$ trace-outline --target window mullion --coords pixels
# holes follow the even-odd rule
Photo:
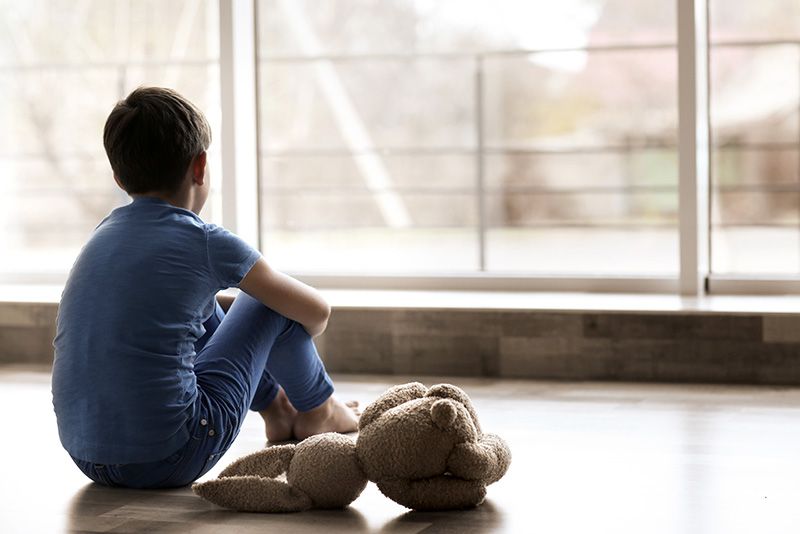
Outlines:
[[[677,0],[678,50],[679,162],[679,174],[680,294],[689,296],[702,294],[704,290],[704,280],[708,273],[708,229],[709,211],[708,196],[709,184],[708,57],[707,0]]]
[[[222,124],[221,133],[222,171],[223,175],[222,186],[223,224],[253,246],[258,246],[259,225],[258,200],[258,167],[256,85],[255,15],[254,0],[220,0],[220,77]]]

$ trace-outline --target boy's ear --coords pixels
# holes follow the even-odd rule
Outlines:
[[[194,158],[191,163],[191,174],[193,183],[199,185],[203,185],[205,178],[205,172],[207,159],[207,155],[206,151],[203,151]]]
[[[113,177],[118,187],[124,191],[125,189],[122,184],[115,172],[113,175]]]

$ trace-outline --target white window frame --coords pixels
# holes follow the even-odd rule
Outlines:
[[[521,274],[500,274],[487,272],[438,274],[434,275],[310,273],[290,272],[295,277],[321,288],[390,289],[436,289],[554,291],[678,293],[689,296],[705,294],[708,260],[708,121],[707,0],[677,0],[678,94],[679,136],[679,240],[680,268],[678,276],[574,276]],[[219,18],[223,24],[233,4],[238,4],[241,25],[256,28],[257,16],[254,0],[220,0],[221,10],[227,13]],[[223,192],[241,190],[236,175],[225,173]],[[226,39],[226,33],[236,33],[235,25],[229,24],[220,31],[221,39]],[[256,69],[256,62],[249,59],[256,53],[248,53],[240,68],[246,68],[248,63]],[[481,91],[482,69],[476,68],[476,91]],[[480,133],[478,133],[478,169],[482,156]],[[231,104],[223,96],[223,117]],[[235,155],[226,152],[223,144],[223,158],[233,159]],[[479,193],[478,213],[482,213],[483,199]],[[257,34],[249,41],[254,50],[257,45]],[[228,209],[239,210],[235,204],[225,203]],[[237,94],[236,78],[230,94]],[[227,54],[221,53],[221,63],[229,59]],[[482,179],[480,170],[477,178],[479,191]],[[233,226],[234,231],[242,232],[242,226]],[[486,262],[481,256],[480,266],[482,270]],[[246,78],[257,80],[256,73]],[[223,221],[231,220],[223,212]],[[233,54],[234,61],[239,61],[238,54]],[[250,217],[250,224],[259,219]],[[485,239],[481,229],[479,239]],[[249,96],[247,102],[255,102]],[[221,72],[229,70],[223,66]]]

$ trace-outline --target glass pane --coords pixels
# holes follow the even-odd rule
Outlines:
[[[585,52],[545,53],[508,57],[494,57],[486,59],[486,83],[485,110],[486,138],[489,145],[507,144],[526,145],[547,148],[645,145],[649,143],[676,146],[677,113],[676,72],[676,55],[674,50],[631,50],[621,52]]]
[[[485,269],[509,271],[660,274],[677,272],[677,83],[673,3],[573,0],[557,3],[400,0],[386,2],[263,0],[259,3],[259,85],[263,239],[279,262],[306,270],[386,271],[476,270],[481,227],[488,228]],[[564,246],[583,251],[580,239],[597,234],[616,258],[560,256]],[[664,250],[619,266],[618,253],[640,237],[644,248],[664,246]],[[522,240],[552,257],[547,266],[515,249]],[[592,45],[629,44],[626,50],[591,50]],[[431,244],[464,248],[437,255]],[[526,49],[575,48],[569,51],[528,53]],[[313,254],[335,242],[341,248],[327,254]],[[390,251],[399,244],[409,247],[397,258]],[[551,239],[550,235],[573,240],[567,244]],[[373,250],[384,257],[371,260]],[[325,232],[335,227],[336,237]]]
[[[391,188],[413,188],[425,191],[440,191],[444,194],[455,189],[467,189],[471,194],[475,186],[475,155],[461,154],[443,151],[439,153],[378,153],[356,156],[346,153],[318,155],[285,155],[262,158],[262,176],[266,191],[273,189],[287,190],[312,188],[327,190],[331,188],[367,191],[369,183],[360,168],[374,158],[385,168],[392,180]]]
[[[575,227],[512,228],[508,227],[491,229],[487,232],[488,250],[488,269],[498,271],[549,274],[597,275],[640,275],[644,273],[655,275],[675,275],[674,265],[678,249],[678,235],[673,229],[638,227],[633,225],[627,228]],[[587,258],[592,260],[587,267]]]
[[[366,0],[258,0],[260,51],[261,56],[341,54],[475,52],[487,50],[510,49],[572,48],[611,43],[631,43],[674,42],[675,2],[648,0],[633,2],[625,0],[562,0],[558,2],[528,2],[517,0]]]
[[[796,227],[800,221],[798,197],[798,186],[794,185],[793,191],[769,192],[754,190],[739,191],[735,190],[716,189],[712,205],[712,224],[751,225],[792,225]]]
[[[490,229],[487,233],[487,263],[490,270],[512,272],[526,271],[543,274],[628,274],[675,275],[677,268],[675,257],[678,251],[677,218],[677,195],[671,186],[662,191],[645,189],[621,190],[613,187],[607,192],[584,192],[580,189],[568,192],[544,191],[533,194],[518,191],[487,196]]]
[[[710,59],[712,158],[711,225],[711,270],[715,273],[742,275],[796,275],[800,267],[798,252],[800,245],[800,95],[800,44],[784,42],[800,39],[800,3],[786,0],[757,2],[710,0]]]
[[[780,146],[765,148],[760,145],[716,146],[712,154],[712,186],[717,187],[725,187],[729,188],[743,187],[759,189],[764,189],[773,186],[797,185],[800,174],[800,152],[796,145],[786,149]]]
[[[129,199],[114,183],[102,143],[103,124],[114,103],[139,85],[161,85],[175,88],[203,109],[218,136],[220,121],[218,48],[218,5],[217,1],[70,2],[60,1],[0,2],[4,14],[0,22],[0,50],[3,67],[0,73],[0,138],[4,140],[0,149],[0,222],[5,230],[0,238],[0,279],[15,274],[39,272],[63,279],[75,256],[96,225],[112,208],[127,203]],[[212,143],[209,153],[212,192],[202,215],[209,221],[219,218],[219,143]]]
[[[715,191],[712,203],[712,269],[714,273],[733,274],[796,274],[800,265],[797,258],[800,247],[800,194],[795,183],[781,192],[765,192],[758,189],[740,190],[723,186]],[[769,187],[761,185],[760,189]]]
[[[677,237],[677,184],[675,55],[673,50],[644,51],[586,53],[581,69],[571,64],[570,54],[543,54],[487,60],[487,85],[485,113],[487,143],[497,152],[486,158],[485,170],[488,188],[500,192],[490,197],[491,231],[487,237],[487,260],[489,269],[509,271],[528,270],[535,272],[673,274],[678,272]],[[634,258],[633,247],[661,250]]]
[[[760,0],[756,2],[749,0],[709,0],[710,24],[710,36],[712,41],[761,39],[768,40],[797,39],[800,35],[800,4],[795,0]]]
[[[710,107],[713,142],[718,145],[735,144],[797,142],[800,98],[800,46],[755,46],[721,46],[713,47],[710,54],[711,94]]]
[[[582,188],[616,188],[621,191],[629,187],[671,189],[676,192],[678,180],[677,153],[676,149],[646,149],[629,146],[594,149],[575,148],[552,152],[539,151],[499,152],[485,156],[485,179],[488,187],[528,186],[547,189]]]
[[[404,227],[388,224],[385,207],[380,204],[387,197],[368,192],[337,194],[336,190],[325,192],[266,194],[263,201],[264,249],[271,263],[282,269],[298,272],[387,273],[418,272],[449,272],[477,267],[477,242],[474,233],[476,207],[473,194],[397,194],[396,198],[408,212],[413,226]]]
[[[455,59],[414,59],[410,60],[376,60],[276,62],[262,63],[260,85],[263,96],[261,104],[261,126],[264,132],[262,145],[265,150],[275,151],[298,149],[346,149],[352,152],[367,150],[377,147],[471,147],[475,145],[474,61]]]
[[[713,272],[724,274],[749,274],[796,275],[800,267],[800,244],[798,240],[798,229],[796,225],[787,227],[751,226],[712,226],[712,256],[711,260]]]
[[[218,4],[217,0],[92,0],[77,2],[70,0],[0,0],[0,63],[5,64],[84,64],[88,62],[126,62],[158,60],[168,62],[210,59],[217,60],[219,55]]]

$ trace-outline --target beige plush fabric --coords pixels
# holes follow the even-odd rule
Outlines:
[[[197,494],[216,504],[237,510],[271,512],[301,511],[311,508],[334,508],[347,506],[361,494],[368,479],[376,483],[383,494],[400,504],[416,510],[446,510],[477,506],[485,499],[487,485],[497,481],[506,473],[511,461],[511,453],[506,443],[496,435],[483,433],[473,406],[465,392],[453,385],[441,384],[427,388],[418,382],[392,387],[365,409],[360,419],[358,439],[334,433],[327,433],[309,438],[298,444],[272,447],[241,458],[226,468],[219,479],[193,485]]]
[[[382,493],[401,505],[418,510],[444,510],[477,506],[484,500],[487,485],[499,480],[506,473],[511,461],[511,453],[506,443],[496,435],[482,433],[474,407],[465,392],[453,385],[441,384],[426,389],[419,382],[393,387],[366,409],[359,424],[359,436],[356,449],[361,466],[369,479],[377,484]]]
[[[310,498],[302,492],[276,479],[262,477],[255,475],[220,478],[193,485],[193,490],[203,498],[220,506],[241,511],[254,512],[296,512],[310,509],[313,504]]]
[[[222,471],[218,479],[192,485],[193,490],[202,497],[218,505],[242,511],[275,512],[303,511],[312,508],[337,508],[347,506],[360,495],[368,482],[357,463],[354,439],[340,434],[326,433],[311,437],[296,445],[274,446],[238,459]]]
[[[327,433],[308,438],[298,444],[287,475],[288,483],[308,495],[316,508],[340,508],[348,505],[360,495],[366,486],[367,480],[357,462],[355,442],[352,437],[334,433]]]

